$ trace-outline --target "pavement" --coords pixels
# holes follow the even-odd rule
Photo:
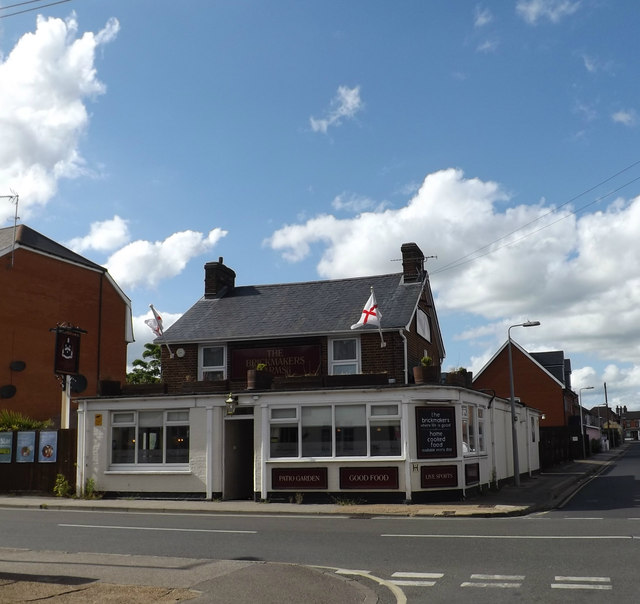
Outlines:
[[[313,604],[339,601],[344,604],[373,604],[377,602],[403,602],[402,593],[390,584],[381,584],[370,576],[345,573],[339,569],[312,567],[247,560],[204,560],[198,559],[35,551],[0,547],[0,604],[32,601],[41,598],[57,603],[138,603],[189,601],[195,603],[245,603],[276,604],[291,602]],[[578,490],[633,445],[625,443],[619,447],[595,455],[585,460],[575,460],[529,476],[522,476],[519,487],[510,484],[472,496],[464,500],[425,504],[321,504],[269,503],[245,501],[146,500],[142,499],[84,499],[24,496],[0,496],[0,508],[34,508],[46,510],[82,510],[163,513],[321,515],[341,514],[356,517],[389,516],[420,517],[498,517],[524,515],[560,507]]]

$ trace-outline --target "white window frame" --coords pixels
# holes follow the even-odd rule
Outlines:
[[[354,365],[356,370],[352,373],[358,374],[361,373],[361,345],[359,337],[343,337],[341,338],[338,337],[334,338],[330,338],[328,342],[328,357],[329,375],[336,375],[335,367]],[[355,357],[352,359],[340,359],[338,360],[334,359],[334,343],[340,341],[355,341],[356,346],[355,353]]]
[[[331,407],[331,455],[317,457],[323,459],[331,459],[343,461],[353,459],[368,459],[372,460],[391,459],[397,460],[403,458],[402,435],[403,427],[402,422],[401,403],[394,401],[393,402],[359,403],[320,403],[312,405],[291,405],[271,407],[269,415],[269,434],[271,434],[271,425],[297,424],[297,455],[289,457],[271,457],[271,450],[269,446],[268,457],[269,461],[280,461],[289,459],[308,460],[317,458],[302,457],[302,437],[303,433],[302,414],[301,408],[318,407]],[[336,455],[337,448],[335,435],[336,431],[336,409],[342,406],[365,406],[366,451],[364,455],[354,456]],[[398,441],[400,445],[398,455],[372,455],[371,428],[387,425],[389,421],[397,422],[400,435]],[[385,407],[395,407],[395,413],[375,413]],[[285,410],[290,410],[289,415],[274,418],[274,412]]]
[[[219,380],[224,380],[227,379],[227,347],[223,344],[203,344],[199,346],[198,353],[198,381],[205,381],[205,374],[208,372],[221,372],[222,376]],[[209,348],[221,348],[223,353],[223,358],[222,365],[208,366],[204,366],[204,350]],[[217,380],[211,380],[214,381],[219,381]]]
[[[109,448],[109,468],[113,470],[134,470],[143,472],[153,470],[181,471],[189,469],[189,462],[191,451],[191,442],[189,442],[188,457],[187,462],[175,463],[167,462],[167,427],[182,426],[188,428],[190,437],[190,414],[188,409],[146,409],[142,410],[119,410],[110,412],[110,424],[109,428],[110,440],[113,441],[113,428],[134,428],[134,439],[133,462],[117,463],[112,461],[113,449]],[[139,443],[140,413],[148,412],[162,413],[162,463],[145,463],[139,461]],[[125,416],[130,414],[132,418],[128,421],[116,421],[117,416]],[[186,418],[171,418],[171,414],[186,414]]]
[[[427,313],[418,307],[416,315],[416,326],[417,334],[422,337],[429,342],[431,342],[431,325],[430,318]]]

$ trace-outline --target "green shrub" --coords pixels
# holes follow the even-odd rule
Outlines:
[[[53,491],[56,497],[70,497],[72,490],[71,486],[68,481],[63,475],[59,473],[56,477],[55,485],[54,486]]]

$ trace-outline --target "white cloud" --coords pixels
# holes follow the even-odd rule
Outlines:
[[[401,208],[365,213],[342,220],[326,214],[278,229],[266,243],[290,261],[300,261],[310,254],[312,244],[320,244],[322,252],[316,266],[319,274],[327,279],[401,271],[392,260],[398,258],[401,243],[415,241],[426,255],[437,255],[438,259],[429,263],[432,287],[436,293],[438,313],[443,317],[460,311],[485,323],[481,330],[468,330],[448,337],[465,340],[479,350],[474,363],[488,359],[505,340],[508,326],[528,319],[541,321],[542,327],[525,331],[532,350],[563,349],[568,355],[587,354],[599,359],[631,364],[636,369],[623,369],[626,387],[640,391],[640,249],[636,240],[640,227],[640,198],[616,201],[600,212],[575,217],[566,206],[560,214],[548,213],[553,209],[543,202],[532,206],[503,204],[509,197],[497,183],[465,178],[460,170],[447,169],[427,176],[417,194]],[[446,266],[467,255],[470,261],[445,271]],[[537,220],[526,231],[508,235],[521,226]]]
[[[360,97],[360,87],[349,88],[346,86],[340,86],[334,98],[331,103],[331,107],[326,118],[318,119],[310,116],[310,124],[313,131],[316,132],[326,133],[329,127],[341,125],[343,119],[352,119],[363,107],[363,103]]]
[[[205,236],[201,233],[189,230],[175,233],[163,241],[152,242],[140,240],[129,243],[109,257],[105,265],[119,286],[125,290],[134,289],[139,286],[154,287],[163,280],[173,277],[181,273],[190,259],[207,252],[214,247],[219,240],[228,232],[217,228],[212,230]]]
[[[486,53],[495,52],[500,44],[494,40],[486,40],[480,44],[476,47],[477,52]]]
[[[0,180],[7,189],[15,190],[20,195],[20,210],[23,218],[28,218],[35,205],[44,205],[56,193],[58,179],[76,177],[86,169],[79,150],[79,141],[89,122],[85,102],[105,92],[105,86],[98,80],[94,63],[97,47],[114,39],[120,26],[114,18],[97,34],[88,32],[78,37],[78,25],[74,15],[68,20],[38,17],[35,31],[23,35],[10,53],[0,63],[0,88],[3,92],[0,110]],[[0,221],[8,219],[11,208],[0,207]]]
[[[342,211],[347,211],[357,213],[368,210],[374,210],[379,211],[383,209],[385,205],[384,203],[379,203],[370,198],[344,192],[334,198],[331,205],[335,210]]]
[[[573,14],[580,8],[581,0],[519,0],[516,6],[516,12],[528,23],[534,25],[543,19],[547,19],[553,23],[557,23],[563,18]]]
[[[124,245],[130,240],[130,236],[128,226],[128,221],[116,215],[113,219],[99,222],[92,223],[90,227],[90,233],[84,237],[74,238],[65,245],[71,249],[79,253],[83,253],[87,250],[93,250],[107,252],[115,249]]]
[[[493,21],[493,15],[489,9],[479,5],[475,7],[474,20],[474,28],[481,28],[487,25]]]
[[[630,110],[621,110],[613,113],[611,117],[614,122],[627,126],[635,126],[638,120],[636,111],[632,109]]]

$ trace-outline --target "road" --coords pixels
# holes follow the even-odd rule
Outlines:
[[[625,456],[578,492],[562,509],[518,518],[352,518],[347,515],[326,517],[304,516],[117,513],[10,509],[0,510],[2,548],[171,557],[196,559],[255,560],[362,570],[402,588],[409,602],[449,602],[471,597],[475,603],[495,602],[640,602],[640,582],[637,570],[640,564],[640,446],[632,446]]]

